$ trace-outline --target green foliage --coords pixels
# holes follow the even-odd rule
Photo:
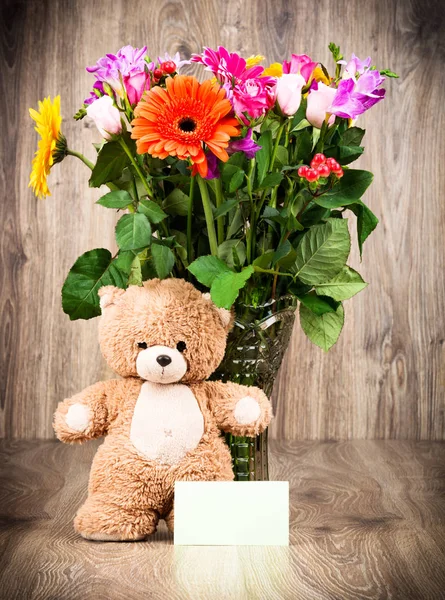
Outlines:
[[[211,297],[214,303],[219,307],[228,309],[232,306],[239,294],[240,289],[244,287],[247,281],[255,271],[251,265],[239,272],[227,271],[217,276],[213,282],[211,288]]]
[[[127,191],[123,190],[117,190],[108,193],[101,197],[96,203],[100,205],[108,208],[117,209],[124,209],[128,207],[132,203],[132,199],[130,195]]]
[[[359,201],[347,207],[357,216],[357,223],[358,243],[360,252],[360,256],[362,256],[363,247],[363,243],[376,227],[379,221],[372,211],[361,201]]]
[[[159,205],[152,201],[145,199],[141,199],[138,205],[138,212],[146,216],[149,221],[153,224],[159,223],[167,217],[167,213],[163,211]]]
[[[228,266],[233,268],[235,266],[235,262],[240,265],[244,264],[246,257],[246,250],[245,245],[243,241],[238,239],[232,239],[230,240],[225,240],[222,244],[218,246],[218,257],[225,262]],[[235,259],[234,257],[238,257]]]
[[[151,241],[151,227],[149,222],[145,215],[137,213],[122,215],[116,226],[115,232],[117,244],[121,250],[133,250],[143,248],[149,245]]]
[[[316,345],[327,352],[337,341],[343,327],[344,321],[344,311],[341,304],[335,312],[328,312],[318,315],[309,308],[303,304],[300,304],[300,324],[307,337]]]
[[[211,287],[212,284],[216,277],[230,270],[226,264],[220,259],[214,256],[201,256],[188,266],[188,270],[193,274],[198,281],[207,287]]]
[[[348,266],[344,266],[334,278],[327,282],[316,285],[315,288],[316,293],[320,295],[325,295],[330,297],[337,301],[343,301],[349,299],[362,290],[368,285],[362,278],[358,272]]]
[[[188,196],[184,192],[178,188],[175,188],[165,199],[163,203],[163,210],[170,215],[178,215],[183,216],[187,215],[189,202],[190,200]]]
[[[171,249],[167,246],[153,243],[151,247],[151,254],[156,272],[159,278],[162,279],[166,278],[171,272],[173,268],[175,262],[175,258],[173,253]]]
[[[118,179],[122,174],[123,169],[131,163],[129,158],[118,141],[110,141],[103,145],[102,149],[99,151],[96,164],[93,169],[89,182],[90,187],[99,187],[104,184]],[[129,134],[125,134],[125,141],[131,148],[134,147],[134,143]]]
[[[89,319],[101,314],[99,299],[97,292],[100,287],[107,285],[112,285],[122,288],[126,288],[127,278],[117,266],[116,262],[108,250],[100,248],[86,252],[78,258],[70,270],[62,288],[62,303],[63,311],[69,315],[70,320]]]
[[[231,194],[235,192],[243,183],[245,175],[244,171],[240,168],[234,165],[229,163],[230,164],[225,164],[222,170],[222,181],[228,193]]]
[[[259,187],[263,181],[267,174],[270,162],[272,150],[272,133],[270,130],[266,130],[261,136],[258,141],[258,143],[262,148],[257,152],[255,157],[257,166],[256,171],[256,182],[255,189]]]
[[[324,314],[328,312],[335,312],[338,308],[339,304],[340,303],[327,296],[323,299],[314,292],[310,292],[303,295],[298,295],[299,302],[315,314],[319,316]]]
[[[303,283],[314,285],[329,281],[339,272],[346,263],[350,250],[350,238],[348,229],[347,220],[339,219],[328,219],[326,223],[314,226],[305,233],[297,249],[297,255],[293,272]]]
[[[331,191],[325,193],[313,201],[317,204],[325,208],[333,209],[351,204],[359,200],[371,183],[373,179],[373,174],[367,171],[361,170],[351,170],[346,170],[343,176],[334,186]]]

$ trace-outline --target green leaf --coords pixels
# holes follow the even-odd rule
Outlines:
[[[379,222],[378,218],[374,214],[361,200],[347,207],[355,213],[357,217],[357,223],[358,243],[360,252],[360,256],[362,256],[363,244],[372,231],[376,228]]]
[[[136,255],[132,263],[128,280],[128,285],[133,285],[142,286],[142,277],[141,264],[140,259],[138,255]]]
[[[199,282],[210,288],[216,277],[226,272],[230,272],[230,270],[226,264],[216,256],[206,255],[208,256],[202,256],[197,259],[188,266],[188,270],[192,273]]]
[[[211,286],[211,297],[213,301],[218,307],[230,309],[239,294],[239,290],[243,288],[248,280],[254,272],[254,266],[250,265],[238,273],[230,271],[221,274],[216,277]]]
[[[144,199],[139,201],[138,208],[138,212],[145,215],[151,223],[156,224],[162,221],[167,215],[156,202],[149,200]]]
[[[265,189],[274,187],[278,185],[279,185],[283,178],[283,174],[275,172],[276,173],[269,173],[263,180],[261,184],[256,189],[257,191]]]
[[[124,168],[131,163],[129,158],[118,141],[111,141],[106,143],[98,153],[97,162],[93,169],[89,182],[90,187],[99,187],[108,182],[118,179],[121,175]],[[134,147],[134,141],[131,140],[131,147]],[[127,135],[126,142],[130,139]]]
[[[326,295],[338,301],[341,301],[349,299],[362,290],[368,285],[362,278],[358,272],[348,266],[344,266],[340,272],[331,280],[325,283],[315,286],[315,291],[320,295]]]
[[[265,177],[269,167],[270,160],[272,148],[272,132],[269,130],[263,133],[260,137],[258,143],[262,148],[256,153],[255,157],[257,166],[256,173],[256,185],[259,186],[262,182]]]
[[[123,273],[129,277],[131,271],[131,267],[136,255],[134,251],[130,250],[131,251],[124,251],[120,250],[117,257],[115,259],[115,264],[118,269]]]
[[[265,252],[264,252],[253,261],[253,265],[259,267],[263,269],[267,269],[270,268],[272,263],[273,257],[275,253],[273,250],[269,250]]]
[[[304,295],[298,297],[299,301],[307,308],[317,315],[321,315],[330,312],[334,312],[338,309],[339,303],[331,298],[320,298],[315,292],[311,292]]]
[[[361,146],[340,146],[325,152],[326,157],[332,156],[342,165],[346,165],[351,163],[361,156],[365,149]]]
[[[339,306],[336,312],[328,312],[321,315],[317,315],[303,304],[300,304],[300,324],[307,337],[315,344],[327,352],[337,341],[341,332],[344,322],[344,311],[342,305]]]
[[[108,193],[101,197],[96,203],[105,207],[116,209],[123,209],[128,207],[132,203],[132,199],[130,195],[127,191],[121,190],[116,190]]]
[[[232,239],[224,241],[221,245],[218,246],[218,257],[225,262],[231,268],[235,267],[233,253],[235,250],[238,260],[241,265],[245,263],[246,257],[246,250],[245,245],[243,241],[238,239]]]
[[[341,146],[360,146],[362,140],[365,133],[365,130],[358,127],[350,127],[345,131],[341,137]]]
[[[186,216],[188,212],[189,200],[189,196],[188,196],[178,188],[175,188],[165,199],[163,203],[163,208],[167,214],[173,215]]]
[[[311,124],[306,118],[302,118],[290,131],[290,133],[299,131],[308,127],[312,125]]]
[[[272,265],[274,265],[278,263],[290,253],[293,248],[289,240],[286,240],[286,241],[279,245],[276,251],[274,252],[272,261]]]
[[[169,247],[159,244],[152,244],[151,249],[151,253],[156,272],[159,278],[162,279],[166,278],[172,270],[175,263],[175,259],[174,255],[172,251]]]
[[[304,129],[296,138],[296,164],[302,163],[308,165],[311,159],[312,143],[312,136],[308,129]]]
[[[385,76],[389,78],[399,78],[399,75],[398,75],[394,72],[388,69],[382,69],[384,70],[380,70],[380,75]]]
[[[281,169],[281,167],[288,165],[289,161],[289,157],[287,148],[283,146],[278,146],[274,165],[272,166]]]
[[[234,193],[242,184],[244,180],[245,175],[243,170],[236,166],[231,164],[227,164],[223,166],[222,175],[222,181],[226,189],[230,193]]]
[[[343,176],[331,191],[327,192],[314,200],[318,205],[331,209],[348,205],[359,200],[371,183],[373,179],[373,174],[367,171],[351,169],[346,171]]]
[[[145,215],[137,213],[123,215],[118,222],[115,229],[116,241],[121,250],[133,250],[142,248],[148,246],[151,241],[151,227],[149,222]]]
[[[126,288],[127,278],[117,267],[108,249],[98,248],[87,252],[79,257],[69,272],[62,288],[62,303],[63,311],[69,315],[70,320],[89,319],[101,314],[99,299],[97,292],[100,287],[107,285],[112,285],[122,288]]]
[[[333,278],[342,268],[345,264],[350,252],[350,239],[347,220],[341,219],[328,219],[326,223],[314,226],[304,234],[297,249],[297,257],[293,271],[300,280],[304,283],[313,285],[326,282]]]
[[[213,215],[215,219],[219,217],[224,215],[238,205],[240,201],[236,198],[234,198],[224,202],[214,211]]]
[[[320,138],[321,131],[322,130],[315,127],[313,127],[312,138],[312,150],[314,149],[318,142]]]

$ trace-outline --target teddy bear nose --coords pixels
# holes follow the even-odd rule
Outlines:
[[[172,360],[169,356],[165,355],[159,355],[156,360],[161,367],[165,367],[169,365],[172,361]]]

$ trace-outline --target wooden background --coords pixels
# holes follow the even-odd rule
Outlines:
[[[83,68],[125,44],[148,45],[152,57],[159,51],[180,52],[187,57],[205,45],[223,44],[246,55],[262,52],[273,62],[303,51],[328,64],[328,41],[339,43],[346,55],[372,56],[374,64],[397,71],[402,78],[388,83],[387,97],[358,123],[368,129],[361,166],[375,172],[375,182],[365,198],[382,223],[366,245],[361,272],[371,285],[364,292],[346,303],[346,324],[339,343],[326,355],[307,341],[297,326],[277,384],[278,414],[271,431],[274,437],[321,440],[363,438],[442,440],[445,436],[445,373],[444,238],[445,228],[444,171],[445,91],[443,63],[445,56],[444,6],[442,0],[323,0],[318,1],[186,0],[35,0],[1,3],[1,169],[0,308],[1,314],[0,437],[41,438],[52,437],[51,420],[57,401],[110,374],[99,352],[96,321],[71,323],[61,310],[60,291],[65,275],[79,254],[98,245],[113,249],[114,214],[94,204],[101,192],[87,188],[88,169],[71,156],[54,168],[50,178],[51,198],[37,202],[27,187],[30,166],[37,141],[27,109],[48,94],[62,96],[63,130],[71,147],[93,157],[92,142],[100,140],[97,131],[85,120],[77,124],[71,119],[94,82]],[[359,265],[356,252],[351,264]]]

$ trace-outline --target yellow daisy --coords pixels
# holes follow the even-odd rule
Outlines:
[[[60,96],[56,96],[52,104],[50,97],[46,98],[42,101],[39,101],[39,111],[29,108],[30,117],[36,122],[35,130],[41,137],[38,143],[38,148],[33,159],[29,185],[33,190],[36,196],[41,198],[51,195],[47,183],[47,178],[52,166],[55,162],[59,162],[65,157],[66,141],[60,131],[61,124],[60,105]]]
[[[269,67],[264,70],[263,75],[266,76],[281,77],[283,74],[283,68],[281,63],[272,63]]]
[[[259,64],[265,57],[261,55],[253,55],[246,59],[246,68],[248,69]]]

